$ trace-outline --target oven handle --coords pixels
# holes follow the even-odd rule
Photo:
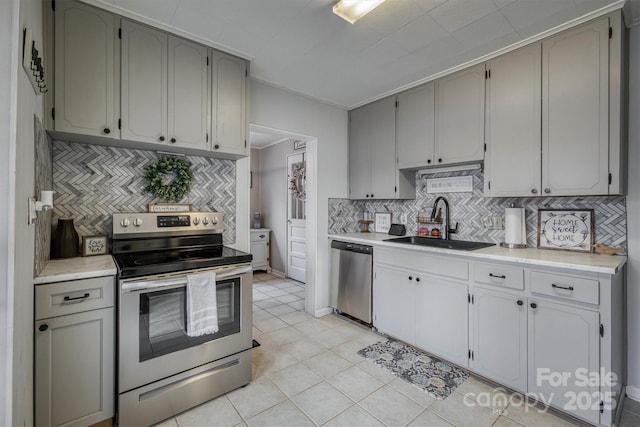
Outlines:
[[[144,291],[144,290],[168,287],[175,287],[186,286],[187,282],[187,275],[183,275],[172,279],[148,280],[124,282],[121,283],[121,288],[122,292]],[[241,267],[228,270],[224,270],[220,272],[216,272],[216,280],[237,276],[252,271],[252,267],[248,265]]]

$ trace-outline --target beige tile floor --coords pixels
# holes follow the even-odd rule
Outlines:
[[[513,427],[530,426],[561,427],[575,425],[550,413],[545,413],[510,400],[507,395],[471,377],[444,400],[436,400],[424,392],[358,356],[356,351],[385,338],[334,314],[316,318],[304,313],[304,285],[296,281],[281,279],[265,273],[256,273],[254,277],[254,337],[262,345],[254,350],[252,383],[181,414],[160,424],[164,427],[235,426],[263,426],[286,427],[310,426],[353,427],[378,426]],[[627,400],[621,426],[640,426],[640,403]],[[493,402],[474,400],[470,396],[492,396]]]

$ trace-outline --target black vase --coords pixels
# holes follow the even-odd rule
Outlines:
[[[73,219],[64,219],[60,218],[57,227],[52,233],[51,248],[51,259],[69,258],[78,256],[79,242],[79,237],[73,225]]]

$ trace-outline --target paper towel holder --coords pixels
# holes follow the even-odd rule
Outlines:
[[[527,244],[525,243],[512,243],[500,242],[500,247],[502,247],[510,249],[520,249],[527,248]],[[523,220],[523,235],[525,234],[525,230],[526,224]],[[510,206],[512,208],[516,208],[516,207],[515,203],[511,203]]]

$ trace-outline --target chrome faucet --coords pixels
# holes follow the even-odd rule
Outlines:
[[[444,228],[443,239],[449,239],[449,234],[456,233],[458,226],[457,221],[454,228],[450,228],[449,224],[450,220],[450,209],[448,201],[444,196],[440,196],[436,198],[434,203],[432,212],[431,217],[432,219],[436,218],[438,205],[441,200],[444,201],[445,208],[444,215]]]

